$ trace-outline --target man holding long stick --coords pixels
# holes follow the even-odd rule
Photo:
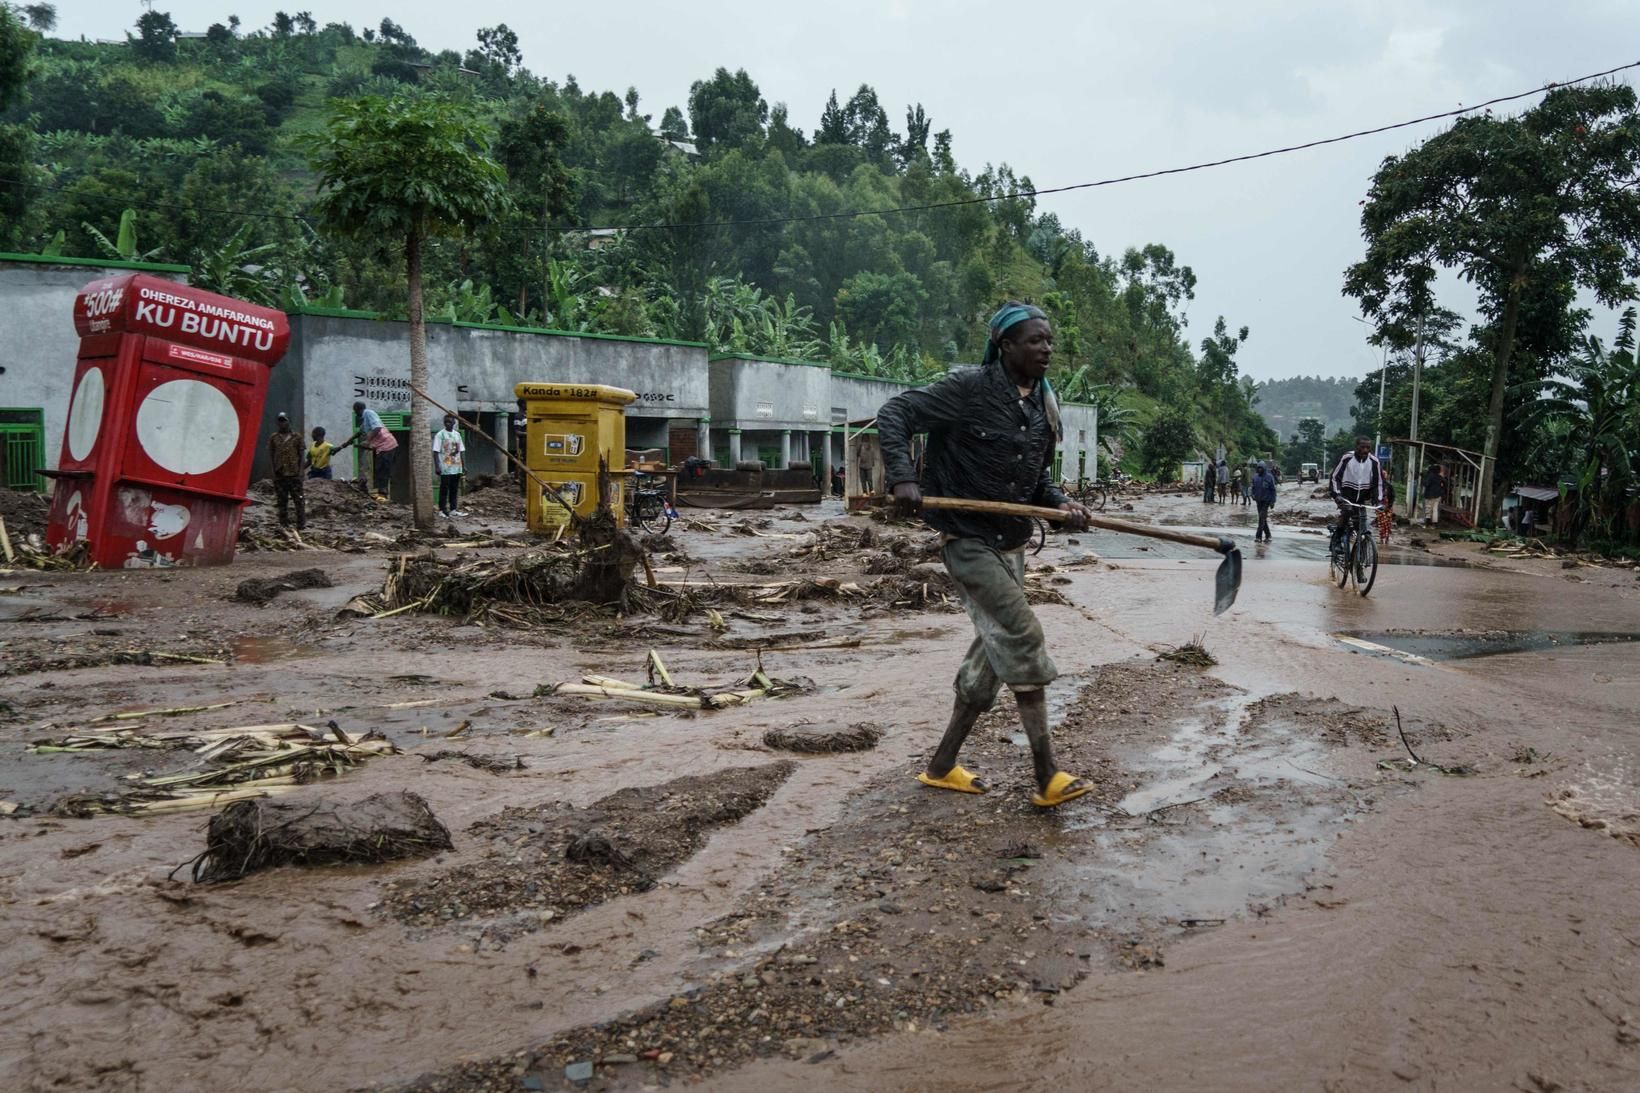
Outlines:
[[[1069,499],[1052,483],[1050,468],[1060,429],[1058,405],[1045,379],[1053,349],[1052,329],[1043,311],[1011,301],[993,316],[983,366],[951,375],[929,387],[907,391],[884,404],[876,418],[886,480],[897,512],[907,514],[921,510],[923,495],[1032,504],[1059,508],[1071,529],[1085,528],[1089,510]],[[1045,688],[1058,674],[1046,650],[1044,633],[1024,595],[1024,550],[1034,527],[1028,518],[941,510],[923,512],[924,520],[941,533],[943,559],[975,626],[976,636],[954,680],[955,700],[948,728],[918,781],[931,787],[981,794],[989,787],[956,762],[958,753],[978,718],[993,705],[1000,685],[1011,689],[1033,754],[1037,792],[1030,799],[1039,807],[1054,807],[1089,791],[1092,785],[1057,768],[1048,731]],[[910,455],[913,434],[928,433],[927,465],[920,485]]]

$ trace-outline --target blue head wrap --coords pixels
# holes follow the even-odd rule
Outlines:
[[[982,364],[989,365],[1000,359],[999,343],[1004,332],[1017,323],[1030,319],[1042,319],[1046,321],[1048,317],[1041,309],[1030,305],[1011,302],[1005,304],[993,315],[988,324],[990,333]],[[1043,389],[1051,396],[1051,388],[1045,376],[1042,381]]]

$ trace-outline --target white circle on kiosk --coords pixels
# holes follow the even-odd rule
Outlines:
[[[155,464],[176,474],[202,474],[221,466],[237,449],[240,437],[238,412],[226,395],[211,384],[196,380],[184,379],[165,382],[156,387],[144,398],[136,413],[135,432],[142,449]]]
[[[76,461],[83,461],[90,455],[98,437],[103,414],[105,389],[101,368],[91,367],[82,374],[73,397],[67,425],[67,440],[70,457]]]

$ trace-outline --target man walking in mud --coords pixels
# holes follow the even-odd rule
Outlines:
[[[880,408],[877,423],[886,484],[898,513],[920,511],[924,495],[1053,506],[1068,514],[1067,528],[1085,529],[1089,510],[1070,500],[1052,483],[1050,468],[1060,429],[1058,405],[1045,379],[1053,349],[1051,325],[1039,309],[1010,301],[990,320],[990,336],[982,365],[895,397]],[[928,786],[968,793],[986,793],[987,785],[957,763],[958,753],[979,717],[993,705],[1001,684],[1012,690],[1033,755],[1036,790],[1031,799],[1038,807],[1054,807],[1088,792],[1092,785],[1057,768],[1048,731],[1045,688],[1058,673],[1046,650],[1044,632],[1024,596],[1024,548],[1033,532],[1030,519],[939,510],[924,513],[925,521],[940,532],[943,559],[977,631],[954,682],[955,701],[945,734],[918,780]],[[911,457],[912,436],[928,433],[925,473],[920,484]]]

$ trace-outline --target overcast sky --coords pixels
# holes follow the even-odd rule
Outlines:
[[[471,49],[477,28],[505,22],[518,33],[527,68],[558,81],[572,72],[585,90],[639,88],[646,114],[686,104],[689,85],[721,66],[748,69],[770,103],[787,102],[793,123],[812,134],[831,88],[845,99],[861,82],[873,84],[898,130],[908,103],[922,102],[937,129],[951,128],[958,162],[972,171],[1005,161],[1043,188],[1186,164],[1322,138],[1449,109],[1631,62],[1640,36],[1638,0],[1190,0],[1111,3],[1074,0],[979,4],[963,0],[829,0],[814,3],[726,0],[545,3],[307,0],[315,20],[373,27],[389,15],[429,49]],[[1208,335],[1217,314],[1252,330],[1240,357],[1243,372],[1259,379],[1305,374],[1358,375],[1377,365],[1352,302],[1339,294],[1342,270],[1360,257],[1359,202],[1378,162],[1442,128],[1432,124],[1321,149],[1184,175],[1044,198],[1040,203],[1107,253],[1152,242],[1167,244],[1200,278],[1189,316],[1192,342]],[[60,0],[58,36],[118,37],[143,9],[123,0]],[[269,24],[276,4],[155,0],[186,31],[239,15],[246,30]],[[1467,312],[1473,299],[1455,289],[1446,303]]]

